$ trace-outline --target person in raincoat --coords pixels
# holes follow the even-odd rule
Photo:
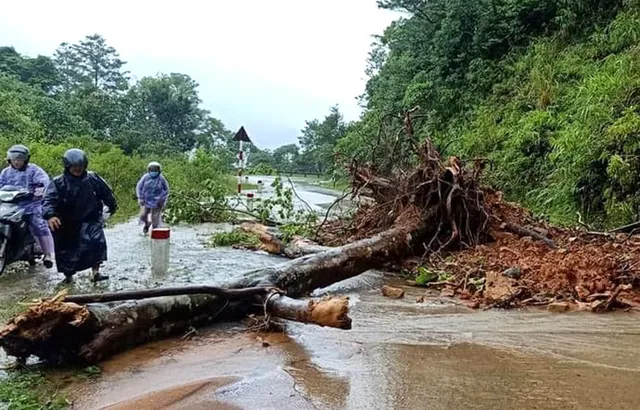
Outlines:
[[[109,185],[96,173],[87,171],[88,159],[85,153],[79,149],[69,149],[63,156],[64,173],[54,178],[45,193],[43,215],[54,234],[55,254],[58,271],[64,274],[69,282],[75,273],[91,268],[93,281],[108,280],[108,276],[101,275],[99,270],[102,263],[107,260],[107,246],[104,231],[103,207],[107,206],[109,215],[113,215],[117,209],[117,201]]]
[[[43,263],[47,269],[53,266],[54,241],[46,221],[42,215],[42,202],[45,189],[50,184],[50,179],[46,172],[41,168],[34,164],[30,163],[30,151],[25,145],[14,145],[7,151],[7,160],[10,165],[1,171],[0,176],[0,187],[7,186],[24,188],[33,194],[33,198],[22,202],[18,205],[24,209],[26,221],[32,235],[44,253]]]
[[[147,173],[143,175],[137,184],[136,191],[138,202],[141,208],[140,213],[140,221],[143,226],[143,234],[147,234],[150,226],[154,228],[161,226],[162,222],[162,213],[169,194],[169,186],[167,181],[161,174],[161,165],[155,161],[149,163],[147,167]],[[148,220],[151,215],[151,221]]]

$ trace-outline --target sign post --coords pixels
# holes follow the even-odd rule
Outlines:
[[[235,135],[233,140],[239,142],[239,152],[237,156],[238,161],[237,165],[238,169],[237,179],[238,177],[238,194],[240,194],[242,190],[242,177],[243,171],[246,165],[246,161],[244,153],[244,148],[243,143],[245,142],[252,143],[248,136],[243,126],[242,126]]]

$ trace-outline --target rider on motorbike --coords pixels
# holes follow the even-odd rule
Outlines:
[[[47,269],[53,267],[53,259],[54,245],[52,235],[47,223],[43,218],[42,213],[42,203],[44,192],[50,181],[49,177],[43,169],[34,164],[30,163],[30,151],[25,145],[14,145],[7,151],[7,161],[10,165],[1,171],[0,176],[0,187],[5,186],[21,187],[33,194],[32,199],[23,201],[19,205],[24,209],[25,217],[32,235],[41,248],[44,254],[43,263]]]

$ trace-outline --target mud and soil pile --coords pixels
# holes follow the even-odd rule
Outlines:
[[[619,308],[640,308],[640,236],[621,234],[609,236],[588,233],[584,231],[558,228],[539,222],[522,207],[504,202],[501,198],[495,197],[491,207],[492,215],[498,216],[490,226],[488,241],[473,248],[433,254],[422,260],[407,261],[407,268],[415,270],[419,264],[453,277],[449,282],[438,286],[471,301],[470,307],[517,307],[531,305],[548,305],[550,310],[584,310],[601,311]],[[554,241],[555,247],[528,236],[521,236],[504,230],[506,221],[523,226]]]
[[[334,221],[324,225],[318,236],[323,245],[338,246],[401,225],[413,224],[421,239],[413,246],[414,256],[399,263],[403,270],[417,276],[416,285],[443,290],[443,295],[457,295],[473,307],[516,307],[530,305],[549,305],[551,310],[579,309],[601,311],[619,308],[640,308],[640,236],[594,234],[583,230],[562,228],[550,225],[519,205],[505,201],[500,192],[479,185],[485,162],[477,159],[471,166],[464,166],[456,156],[443,160],[428,139],[421,147],[413,147],[417,165],[408,171],[394,170],[385,175],[377,175],[373,166],[351,163],[349,169],[353,194],[371,198],[373,203],[361,207],[352,219]],[[404,218],[409,209],[414,217]],[[420,214],[420,223],[416,223],[415,213]]]

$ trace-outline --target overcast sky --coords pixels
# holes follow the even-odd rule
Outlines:
[[[295,142],[305,120],[324,117],[332,105],[338,104],[348,120],[358,119],[360,111],[355,98],[363,92],[366,79],[364,72],[373,34],[381,34],[397,15],[376,8],[376,0],[184,0],[177,1],[115,0],[98,2],[87,0],[54,0],[18,1],[0,0],[0,45],[13,45],[19,52],[33,56],[38,54],[51,55],[61,42],[76,43],[88,34],[100,33],[119,52],[122,59],[128,62],[127,68],[136,78],[159,73],[181,72],[190,75],[200,84],[200,93],[204,107],[233,130],[243,125],[259,148],[273,148],[286,143]]]

